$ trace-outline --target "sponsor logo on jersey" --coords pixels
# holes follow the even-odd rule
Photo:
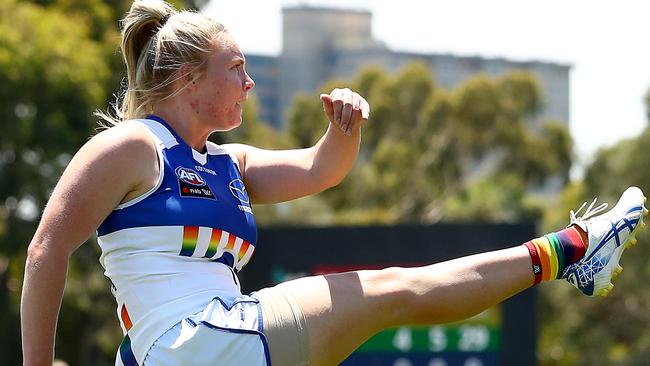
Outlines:
[[[252,210],[249,204],[250,200],[243,182],[241,179],[233,179],[229,184],[229,188],[231,192],[241,203],[238,207],[241,211],[248,213],[252,213]]]
[[[233,179],[229,184],[229,188],[232,194],[243,203],[248,204],[249,202],[249,197],[248,197],[246,189],[242,180],[240,179]]]
[[[217,175],[217,173],[212,169],[206,168],[199,165],[196,165],[195,168],[197,171],[204,172],[208,173],[212,175]]]
[[[175,172],[178,178],[179,190],[180,196],[185,197],[205,198],[210,199],[216,199],[216,198],[205,180],[195,171],[189,168],[181,167],[176,167]]]
[[[205,180],[196,172],[189,168],[181,167],[177,167],[175,171],[176,174],[181,181],[189,184],[195,186],[205,186],[206,184]]]

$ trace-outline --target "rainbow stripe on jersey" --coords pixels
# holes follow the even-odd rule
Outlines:
[[[252,244],[235,235],[224,230],[200,227],[196,226],[184,226],[182,245],[178,255],[189,257],[200,258],[206,258],[227,264],[232,267],[237,271],[241,270],[248,262],[252,256],[255,248]],[[199,242],[199,233],[203,232],[202,238],[204,238],[205,243]]]

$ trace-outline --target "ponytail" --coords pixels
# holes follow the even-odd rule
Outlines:
[[[155,103],[173,96],[183,90],[172,90],[171,85],[179,78],[178,71],[181,66],[188,65],[195,81],[204,69],[205,60],[215,48],[214,38],[226,30],[223,26],[204,15],[190,11],[178,12],[166,2],[158,0],[140,0],[134,2],[121,23],[121,50],[126,68],[126,78],[123,84],[123,90],[118,94],[116,103],[112,105],[113,113],[98,111],[94,113],[101,119],[100,124],[105,127],[111,127],[124,120],[144,117],[152,113]]]

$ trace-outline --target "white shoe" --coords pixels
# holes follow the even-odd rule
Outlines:
[[[575,217],[586,205],[586,201],[576,212],[570,211],[571,221],[570,225],[577,225],[587,233],[588,239],[588,246],[584,257],[577,262],[566,267],[562,276],[588,296],[607,296],[614,286],[611,282],[622,270],[619,261],[625,249],[634,245],[637,241],[635,235],[640,228],[646,226],[642,218],[648,214],[648,210],[644,206],[646,199],[642,191],[636,187],[630,187],[624,192],[616,205],[608,212],[601,215],[594,216],[607,208],[607,202],[595,208],[596,198],[589,206],[582,217]]]

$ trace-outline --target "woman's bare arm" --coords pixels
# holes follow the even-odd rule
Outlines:
[[[131,193],[145,190],[154,184],[158,169],[156,152],[151,138],[141,126],[117,126],[95,136],[80,149],[66,169],[54,190],[28,249],[21,303],[21,322],[24,365],[52,365],[56,324],[66,277],[69,255],[87,240],[111,211]]]
[[[330,121],[327,133],[311,148],[288,150],[266,150],[240,144],[229,145],[228,148],[236,154],[239,160],[245,184],[251,201],[255,203],[273,203],[286,201],[317,193],[340,183],[353,166],[359,150],[361,136],[360,127],[367,121],[369,113],[369,105],[362,97],[348,89],[336,89],[329,95],[321,95],[325,113]]]

